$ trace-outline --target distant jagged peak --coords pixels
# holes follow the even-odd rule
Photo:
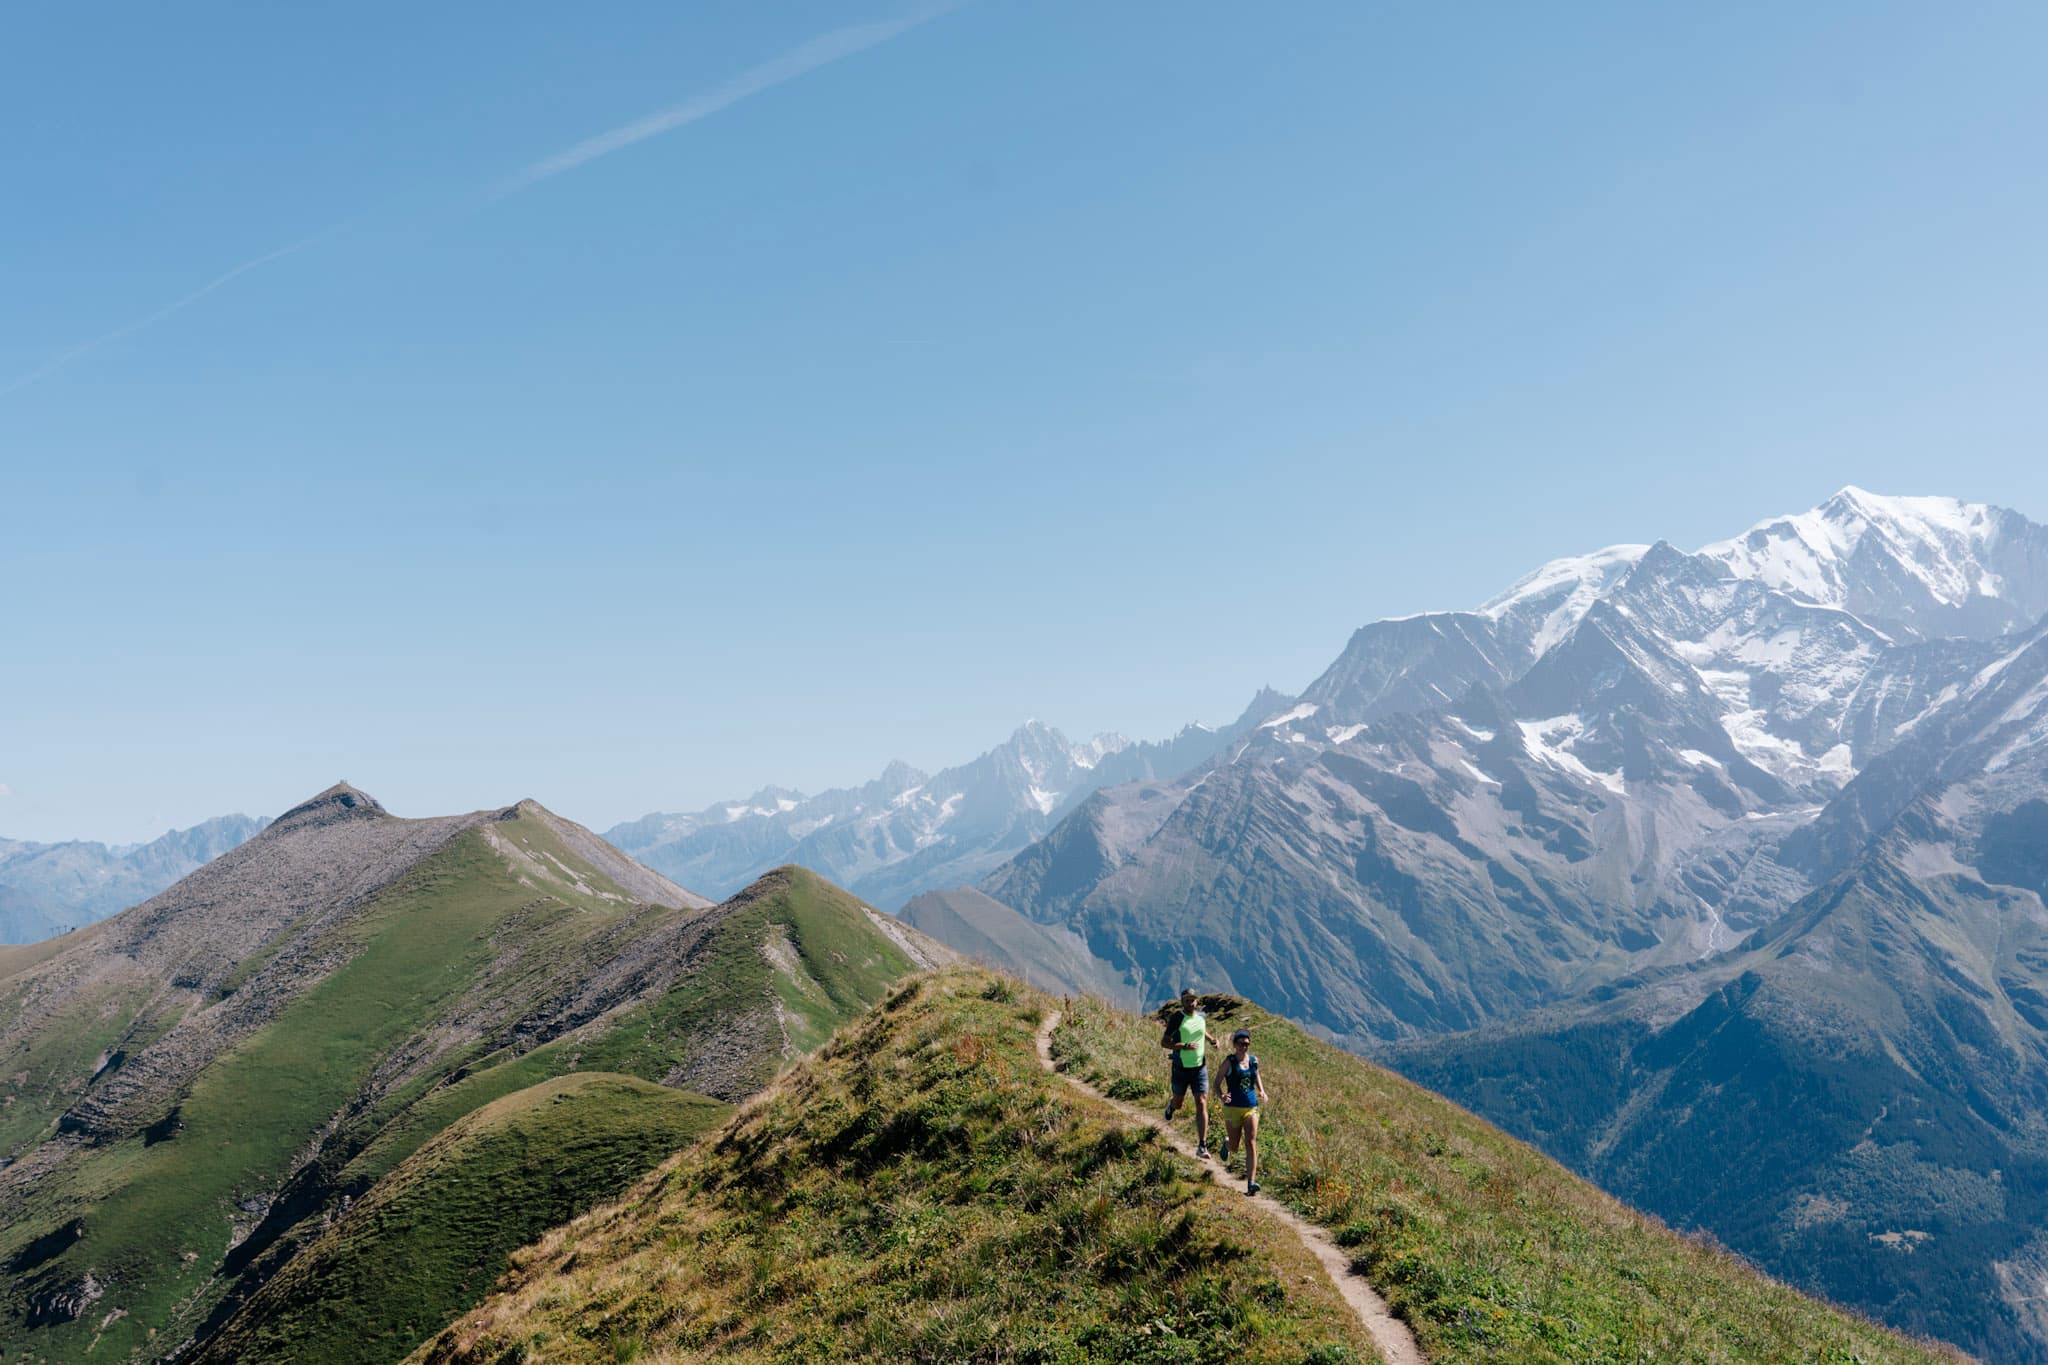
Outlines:
[[[1035,717],[1029,717],[1013,731],[1003,747],[1019,751],[1049,748],[1069,748],[1069,742],[1064,734],[1054,727]]]
[[[877,781],[886,794],[895,794],[924,784],[930,780],[930,775],[913,765],[901,759],[892,759],[884,768]],[[750,800],[755,806],[769,804],[763,797],[781,797],[782,793],[769,789]]]
[[[271,823],[264,833],[273,834],[325,826],[349,820],[392,818],[376,799],[343,780],[288,810]]]
[[[1668,541],[1660,539],[1645,549],[1625,574],[1623,581],[1645,580],[1696,567],[1705,568],[1724,576],[1727,572],[1725,565],[1717,561],[1708,561],[1701,556],[1688,554],[1678,549]]]
[[[1104,757],[1131,747],[1133,741],[1117,732],[1101,732],[1084,741],[1072,741],[1060,730],[1036,718],[1029,718],[1014,731],[1004,747],[1021,754],[1047,754],[1065,759],[1083,769],[1091,768]]]
[[[1267,685],[1260,688],[1238,719],[1233,728],[1247,731],[1261,721],[1291,708],[1296,704],[1297,698]]]

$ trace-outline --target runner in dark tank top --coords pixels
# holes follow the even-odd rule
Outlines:
[[[1258,1058],[1250,1052],[1251,1036],[1248,1028],[1239,1028],[1233,1033],[1231,1050],[1219,1069],[1218,1078],[1224,1092],[1225,1135],[1219,1150],[1219,1157],[1227,1166],[1232,1148],[1241,1146],[1245,1159],[1246,1194],[1257,1194],[1261,1188],[1257,1181],[1259,1105],[1268,1098],[1261,1075]]]

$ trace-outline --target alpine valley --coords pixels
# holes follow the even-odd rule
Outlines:
[[[1356,1050],[1383,1056],[1675,1225],[1704,1230],[1789,1281],[1999,1360],[2048,1361],[2048,870],[2048,529],[1999,508],[1936,497],[1883,497],[1847,488],[1821,506],[1688,553],[1666,544],[1620,546],[1545,565],[1478,609],[1370,623],[1299,697],[1265,708],[1214,759],[1182,775],[1100,788],[975,889],[942,898],[990,925],[973,951],[1019,936],[1008,915],[1083,949],[1094,977],[1136,982],[1131,999],[1164,998],[1185,981],[1250,996]]]

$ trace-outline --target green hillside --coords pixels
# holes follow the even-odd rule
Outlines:
[[[451,1125],[379,1182],[279,1272],[191,1360],[222,1365],[245,1361],[372,1365],[395,1360],[483,1296],[507,1267],[510,1253],[557,1225],[619,1192],[728,1113],[727,1105],[624,1076],[591,1072],[548,1081],[493,1102]]]
[[[1090,1361],[1321,1365],[1375,1360],[1369,1341],[1299,1243],[1206,1179],[1155,1135],[1039,1067],[1032,1038],[1051,1001],[990,972],[959,969],[917,979],[783,1078],[723,1130],[682,1153],[620,1202],[583,1217],[518,1255],[508,1285],[414,1354],[418,1362],[699,1360]]]
[[[382,1207],[419,1181],[407,1158],[432,1151],[456,1201],[467,1175],[434,1141],[467,1115],[558,1077],[604,1071],[671,1088],[693,1122],[752,1091],[919,965],[856,899],[801,871],[781,870],[720,907],[646,903],[599,869],[606,862],[640,888],[666,887],[607,848],[583,857],[595,838],[530,804],[441,821],[397,821],[351,788],[341,808],[309,823],[296,813],[157,901],[109,921],[0,977],[0,1044],[15,1060],[1,1134],[15,1163],[0,1171],[0,1347],[57,1359],[143,1359],[220,1330],[352,1203]],[[434,1286],[391,1321],[430,1332],[478,1283],[468,1262],[457,1286]],[[392,872],[369,896],[304,893],[309,876],[351,877],[370,858],[384,858]],[[541,1206],[554,1222],[600,1195],[580,1173]],[[344,1216],[335,1228],[372,1241],[377,1228]],[[496,1253],[455,1239],[441,1250],[455,1257]]]
[[[1798,1361],[1875,1364],[1959,1359],[1949,1348],[1916,1343],[1770,1280],[1721,1248],[1672,1233],[1448,1101],[1241,1001],[1221,996],[1211,1008],[1212,1024],[1249,1025],[1273,1099],[1261,1129],[1263,1185],[1307,1217],[1330,1229],[1412,1329],[1431,1360],[1445,1362]],[[1149,1106],[1165,1097],[1157,1024],[1090,1002],[1072,1010],[1052,1041],[1060,1064],[1111,1093]]]

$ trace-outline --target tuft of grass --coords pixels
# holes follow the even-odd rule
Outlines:
[[[584,1216],[517,1256],[504,1288],[411,1357],[435,1365],[521,1359],[573,1362],[643,1359],[1079,1362],[1109,1360],[1181,1365],[1285,1365],[1377,1359],[1369,1341],[1300,1245],[1208,1182],[1154,1136],[1042,1071],[1032,1036],[1050,1001],[982,970],[939,972],[897,992],[784,1077],[719,1132],[680,1154],[619,1203]]]
[[[452,1125],[391,1172],[288,1263],[192,1359],[195,1365],[259,1360],[276,1364],[377,1365],[401,1358],[427,1336],[482,1298],[508,1266],[510,1254],[554,1226],[618,1193],[730,1112],[727,1105],[625,1076],[586,1072],[541,1083],[487,1105]]]
[[[1328,1228],[1416,1335],[1432,1362],[1485,1362],[1794,1361],[1870,1365],[1964,1359],[1947,1347],[1916,1342],[1771,1280],[1722,1248],[1679,1235],[1623,1205],[1534,1150],[1444,1099],[1249,1004],[1238,1004],[1232,1023],[1251,1027],[1273,1103],[1261,1110],[1261,1183],[1304,1216]],[[1158,1023],[1089,1000],[1074,1007],[1052,1038],[1056,1063],[1112,1094],[1160,1094]]]

